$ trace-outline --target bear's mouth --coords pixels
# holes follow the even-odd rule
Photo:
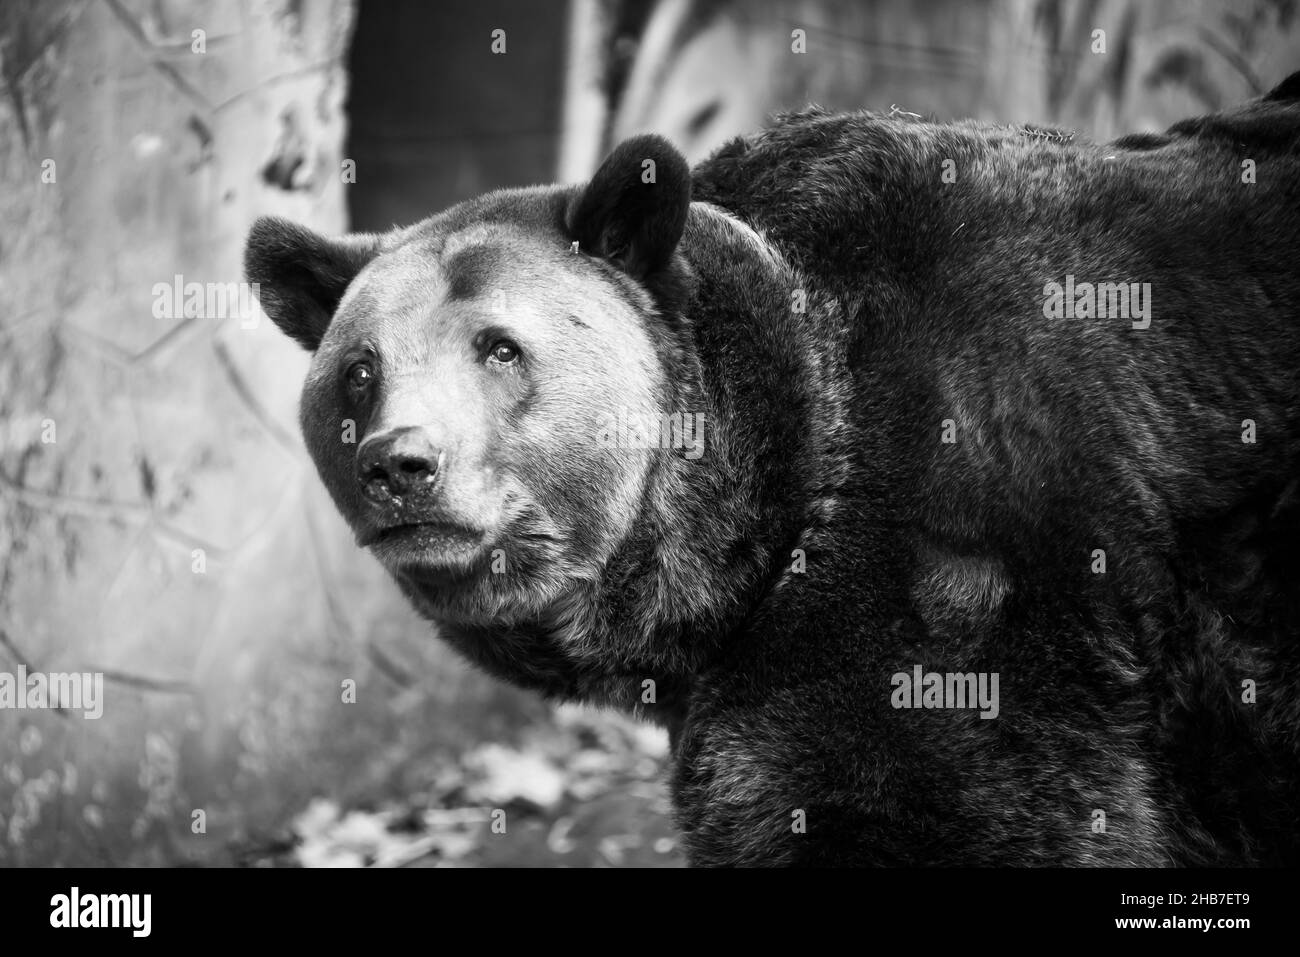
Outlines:
[[[485,539],[485,531],[467,525],[441,520],[431,520],[400,523],[364,531],[358,537],[359,545],[372,550],[376,556],[387,563],[430,565],[468,565],[479,553]]]

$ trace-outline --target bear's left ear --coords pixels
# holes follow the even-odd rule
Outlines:
[[[259,301],[263,310],[279,328],[309,351],[316,351],[348,286],[360,271],[377,255],[380,239],[376,236],[360,234],[334,239],[322,236],[302,226],[275,217],[262,217],[256,221],[249,235],[245,251],[245,273],[249,282],[257,284]]]
[[[691,187],[690,170],[683,156],[663,137],[643,134],[624,141],[609,155],[569,210],[567,224],[570,235],[579,242],[579,250],[611,261],[635,278],[642,279],[667,265],[683,233],[690,202]]]

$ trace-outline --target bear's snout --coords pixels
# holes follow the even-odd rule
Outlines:
[[[435,490],[445,455],[421,427],[403,427],[393,429],[368,437],[357,451],[356,474],[363,496],[376,505],[387,505],[395,499],[408,499],[414,496],[431,494]]]

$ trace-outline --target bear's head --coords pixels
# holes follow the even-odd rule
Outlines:
[[[460,205],[410,228],[332,240],[276,218],[257,221],[247,242],[246,269],[271,320],[313,354],[300,408],[306,445],[328,490],[357,537],[390,571],[429,617],[461,625],[527,621],[559,603],[575,582],[592,579],[627,535],[646,491],[656,449],[609,440],[619,422],[652,420],[674,404],[682,352],[671,322],[659,321],[688,282],[689,270],[677,253],[690,203],[690,173],[682,157],[664,140],[647,136],[627,141],[610,156],[587,186],[503,191]]]

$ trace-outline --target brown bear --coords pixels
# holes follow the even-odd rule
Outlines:
[[[642,135],[620,145],[586,186],[498,191],[392,233],[329,239],[277,219],[254,224],[245,259],[267,315],[313,354],[300,414],[308,449],[343,516],[442,635],[489,672],[553,697],[616,706],[667,726],[673,743],[673,795],[690,860],[700,864],[1179,864],[1300,862],[1300,500],[1300,280],[1300,81],[1293,77],[1266,98],[1236,110],[1102,145],[1036,128],[933,123],[908,116],[803,111],[725,147],[693,171],[664,139]]]

